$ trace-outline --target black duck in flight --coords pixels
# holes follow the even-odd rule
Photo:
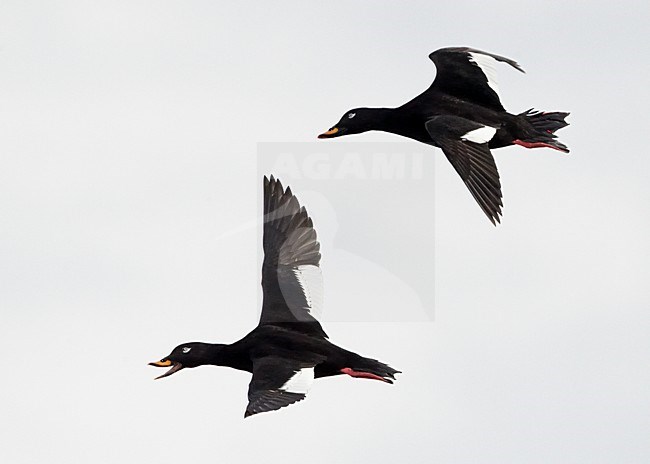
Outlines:
[[[437,74],[431,86],[417,97],[397,108],[358,108],[347,111],[337,124],[318,137],[330,138],[376,130],[393,133],[441,148],[470,191],[474,198],[493,224],[500,221],[502,202],[502,195],[499,174],[490,149],[513,145],[518,145],[528,148],[546,147],[568,153],[568,148],[557,140],[554,132],[568,125],[564,118],[570,113],[560,112],[541,112],[529,110],[517,115],[508,113],[500,102],[495,66],[499,62],[504,62],[524,73],[519,64],[509,58],[470,48],[456,47],[437,50],[428,56],[436,66]]]
[[[245,417],[259,413],[276,410],[304,399],[315,378],[346,374],[353,377],[373,379],[391,384],[397,371],[385,364],[344,349],[330,342],[317,317],[322,304],[322,280],[320,266],[320,246],[311,219],[288,187],[284,190],[280,180],[264,178],[264,223],[263,240],[264,258],[262,272],[263,302],[261,316],[258,326],[241,340],[231,344],[217,344],[192,342],[179,345],[166,357],[150,365],[171,368],[158,378],[166,377],[183,369],[206,365],[225,366],[252,373]]]

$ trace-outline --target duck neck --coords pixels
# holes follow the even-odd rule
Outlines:
[[[371,108],[372,114],[372,124],[369,130],[375,130],[387,132],[395,132],[391,129],[394,125],[395,118],[394,116],[395,110],[391,108]]]
[[[412,125],[409,119],[409,115],[402,111],[401,108],[373,108],[372,126],[367,130],[376,130],[390,133],[413,139],[422,141],[426,143],[426,137],[422,138],[418,133],[413,131]]]
[[[220,366],[228,366],[228,345],[222,344],[206,344],[205,353],[205,358],[209,361],[205,364]]]
[[[222,366],[252,372],[252,366],[247,352],[242,350],[240,345],[234,343],[232,344],[210,344],[206,351],[206,356],[209,360],[206,364],[217,366]]]

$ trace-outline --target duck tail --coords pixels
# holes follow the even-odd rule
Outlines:
[[[374,379],[377,380],[392,384],[395,379],[395,374],[401,373],[401,372],[379,361],[368,358],[360,357],[354,361],[351,366],[343,368],[340,372],[349,375],[353,377]]]
[[[558,130],[569,125],[564,119],[570,114],[566,112],[543,112],[530,109],[518,115],[526,118],[535,130],[533,136],[523,140],[515,140],[513,143],[529,148],[544,147],[552,148],[567,153],[569,152],[568,147],[557,140],[557,136],[554,133]]]

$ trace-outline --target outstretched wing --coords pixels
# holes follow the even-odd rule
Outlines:
[[[276,410],[304,399],[314,380],[314,369],[315,363],[305,363],[277,356],[265,356],[265,357],[253,359],[253,376],[249,385],[248,396],[249,402],[245,412],[245,417],[264,412]]]
[[[488,146],[489,141],[494,135],[497,129],[464,118],[453,116],[435,116],[425,123],[426,128],[434,141],[443,151],[468,188],[474,198],[493,224],[500,221],[502,198],[501,186],[498,171],[493,157]]]
[[[323,296],[322,277],[320,266],[320,246],[311,220],[288,186],[285,192],[280,181],[271,176],[270,180],[264,177],[264,227],[263,246],[265,255],[262,272],[263,304],[260,325],[270,324],[288,327],[305,333],[327,337],[316,317],[321,313]]]
[[[452,96],[500,111],[505,111],[500,101],[496,69],[497,62],[504,62],[512,66],[519,71],[524,72],[517,62],[505,57],[466,47],[442,48],[430,54],[429,58],[433,61],[437,69],[437,76],[429,89],[435,89]]]

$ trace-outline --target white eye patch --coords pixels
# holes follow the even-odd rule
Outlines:
[[[348,116],[349,119],[351,119],[355,117],[356,115],[356,113],[349,113]]]
[[[192,347],[184,347],[182,350],[183,353],[185,354],[189,352],[190,352],[191,348]]]

